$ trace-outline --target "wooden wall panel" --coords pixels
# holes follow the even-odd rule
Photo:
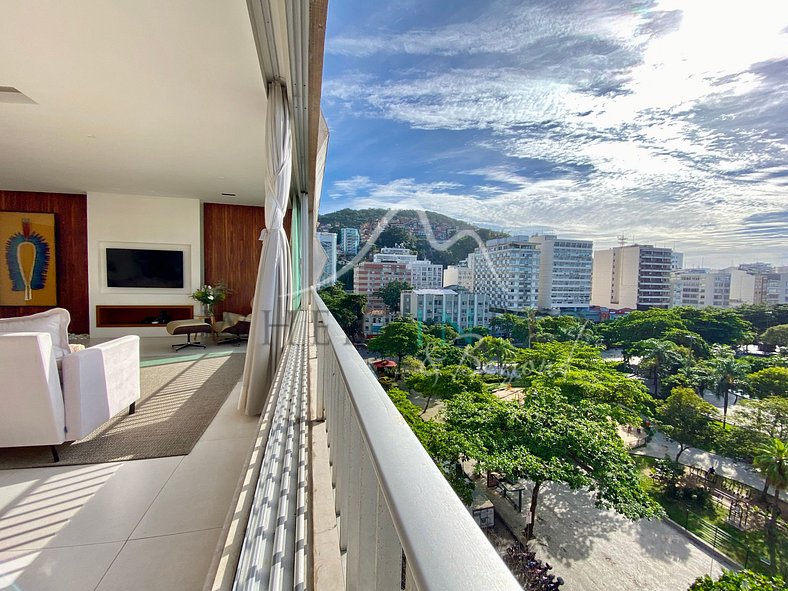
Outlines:
[[[263,207],[208,203],[204,203],[203,215],[204,277],[206,283],[211,284],[223,281],[232,291],[225,301],[215,307],[215,315],[218,320],[224,310],[244,314],[251,314],[251,304],[254,294],[261,244],[259,240],[260,231],[265,227],[264,211]]]
[[[7,191],[0,190],[0,211],[12,211],[42,213],[54,213],[56,221],[56,250],[57,296],[58,306],[68,310],[71,316],[70,333],[89,333],[89,305],[87,249],[87,199],[85,195]],[[52,307],[24,306],[0,306],[0,317],[14,317],[28,315],[49,309]]]

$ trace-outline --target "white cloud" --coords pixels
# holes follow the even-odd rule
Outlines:
[[[359,117],[385,119],[419,130],[470,130],[476,132],[464,150],[496,152],[497,162],[464,172],[470,181],[463,187],[428,179],[366,180],[351,189],[341,183],[328,191],[356,197],[355,205],[396,205],[435,209],[472,221],[515,227],[545,226],[608,240],[623,232],[662,243],[683,242],[697,248],[705,242],[711,251],[724,248],[756,252],[770,243],[778,253],[788,247],[788,229],[780,236],[780,221],[755,226],[749,216],[786,210],[788,139],[788,4],[757,0],[743,4],[665,0],[649,11],[632,12],[619,2],[585,4],[573,11],[540,1],[527,8],[497,1],[475,20],[423,29],[329,40],[328,51],[349,57],[430,55],[431,60],[380,75],[372,60],[357,59],[359,71],[326,82],[323,93],[330,108]],[[534,159],[544,164],[541,177],[526,169]]]

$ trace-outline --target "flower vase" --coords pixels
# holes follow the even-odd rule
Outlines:
[[[213,304],[211,303],[202,303],[202,315],[206,317],[210,317],[213,316]]]

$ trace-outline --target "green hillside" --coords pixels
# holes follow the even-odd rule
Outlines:
[[[479,245],[473,237],[464,237],[444,251],[440,247],[440,243],[447,241],[460,230],[474,230],[482,241],[509,235],[502,232],[478,227],[436,212],[425,211],[437,243],[431,245],[427,238],[417,210],[400,210],[391,218],[389,226],[381,233],[376,242],[377,248],[400,245],[417,251],[420,258],[425,258],[445,266],[457,264]],[[345,209],[319,216],[318,220],[322,231],[339,233],[341,228],[351,227],[359,229],[364,239],[371,235],[378,223],[386,214],[388,210],[377,208],[359,210]]]

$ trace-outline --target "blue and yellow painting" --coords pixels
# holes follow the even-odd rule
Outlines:
[[[55,215],[50,213],[0,212],[0,245],[3,250],[0,260],[0,306],[57,306],[55,251]]]

